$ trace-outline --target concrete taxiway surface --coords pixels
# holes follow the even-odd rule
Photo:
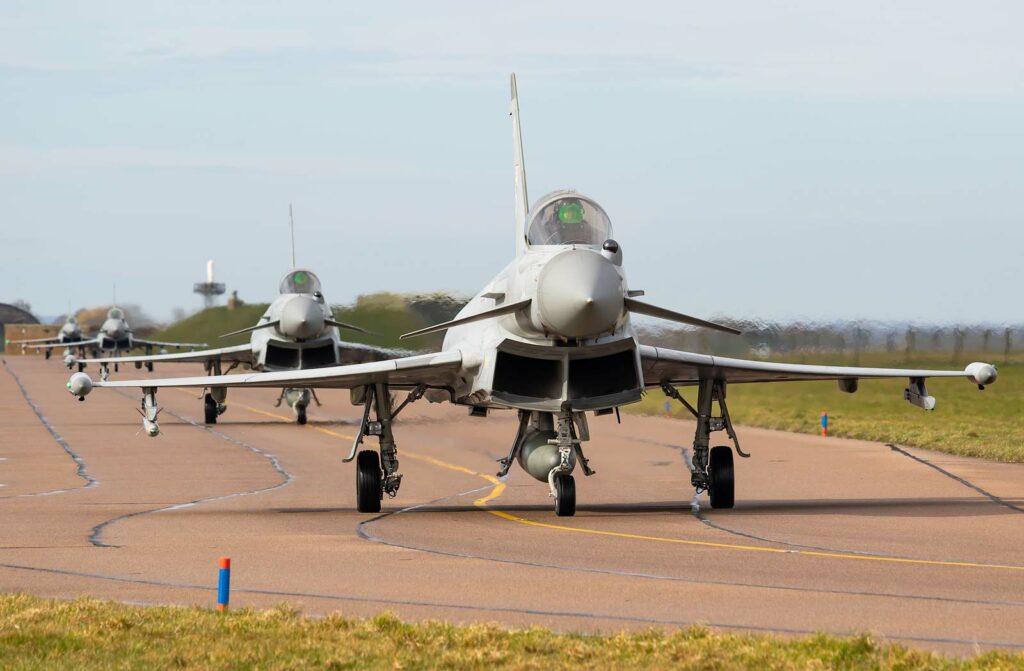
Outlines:
[[[403,618],[550,626],[559,630],[604,631],[697,623],[753,632],[867,632],[920,647],[959,651],[1024,648],[1024,468],[864,442],[743,428],[740,439],[753,458],[737,460],[737,508],[691,512],[688,478],[679,446],[691,442],[692,424],[660,418],[593,418],[587,452],[598,475],[587,479],[577,472],[577,517],[555,518],[546,487],[514,466],[507,483],[495,479],[495,460],[506,453],[517,426],[512,412],[471,419],[463,408],[417,402],[395,424],[404,485],[379,516],[355,512],[354,465],[340,462],[351,446],[357,412],[343,391],[321,391],[322,408],[311,408],[309,426],[295,426],[286,408],[273,408],[274,390],[232,390],[219,425],[204,428],[196,391],[161,390],[163,435],[151,440],[140,432],[137,394],[98,389],[82,404],[65,392],[66,368],[40,357],[9,357],[0,377],[0,589],[62,598],[84,595],[139,602],[213,605],[219,556],[233,558],[233,606],[272,606],[286,601],[314,614],[335,611],[364,616],[390,610]],[[157,375],[193,373],[196,368],[163,366]],[[122,369],[119,378],[142,377],[146,372]]]

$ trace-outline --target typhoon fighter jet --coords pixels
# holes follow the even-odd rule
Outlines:
[[[136,348],[142,348],[150,355],[154,348],[174,347],[179,349],[188,348],[205,347],[206,343],[181,343],[156,341],[137,338],[126,320],[124,311],[115,305],[108,310],[106,318],[95,337],[78,341],[70,344],[81,353],[91,351],[96,355],[105,352],[116,357],[119,353],[129,351]],[[77,364],[80,372],[86,363],[68,353],[65,357],[64,362],[70,370]],[[51,350],[58,347],[68,347],[60,342],[33,346],[40,349]],[[115,363],[115,371],[119,364]]]
[[[83,363],[99,363],[102,381],[108,379],[108,365],[132,364],[139,368],[144,365],[152,372],[155,363],[202,363],[208,375],[221,376],[238,367],[259,371],[285,371],[308,370],[348,363],[378,361],[411,353],[403,350],[391,350],[341,341],[339,328],[368,333],[362,328],[335,320],[332,310],[325,300],[319,278],[310,269],[294,268],[281,279],[278,295],[255,325],[222,336],[250,333],[250,342],[241,345],[182,353],[83,360]],[[307,407],[312,400],[319,403],[312,388],[307,386],[291,387],[284,386],[277,405],[284,401],[291,407],[299,424],[307,422]],[[214,424],[226,408],[226,387],[218,386],[205,389],[203,395],[205,424]],[[146,430],[159,431],[158,426],[154,424]]]
[[[697,418],[689,483],[700,493],[707,490],[712,508],[731,508],[734,503],[734,452],[743,457],[728,411],[726,390],[729,384],[810,380],[836,380],[841,391],[853,394],[862,378],[908,378],[904,399],[926,411],[936,407],[924,384],[928,377],[961,377],[983,388],[997,379],[994,366],[974,362],[961,371],[870,368],[779,363],[728,358],[642,345],[630,320],[634,313],[735,333],[733,329],[639,301],[640,292],[629,289],[624,271],[624,249],[613,239],[610,218],[595,200],[569,189],[550,193],[529,208],[515,80],[513,75],[511,111],[513,129],[516,257],[451,321],[406,335],[446,330],[441,352],[378,362],[296,371],[96,383],[83,373],[73,375],[66,386],[82,400],[94,386],[141,387],[144,421],[155,421],[157,391],[164,387],[331,387],[352,389],[352,402],[363,406],[362,419],[348,461],[356,458],[357,508],[364,512],[379,512],[383,495],[396,496],[401,482],[393,422],[406,405],[422,397],[469,406],[471,414],[485,417],[490,410],[509,409],[518,413],[519,427],[498,474],[504,477],[514,462],[548,486],[557,516],[574,515],[576,502],[573,472],[578,465],[586,476],[593,473],[581,445],[592,438],[586,412],[602,415],[639,400],[646,389],[659,388],[682,404]],[[724,430],[733,445],[711,446],[711,433]],[[378,450],[357,450],[367,434],[378,437]],[[685,387],[696,387],[696,404],[689,403],[679,390]],[[409,390],[402,404],[393,407],[391,391]]]
[[[23,352],[28,347],[41,348],[45,345],[52,345],[56,347],[63,346],[68,350],[72,344],[79,343],[86,339],[75,316],[69,314],[57,335],[44,338],[9,341],[12,344],[21,344]],[[52,352],[52,347],[44,347],[44,354],[46,359],[50,359]]]

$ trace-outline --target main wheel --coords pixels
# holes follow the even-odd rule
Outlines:
[[[378,452],[371,450],[363,450],[358,453],[356,465],[356,486],[357,510],[362,513],[375,513],[381,511],[382,489],[382,474]]]
[[[296,420],[299,425],[305,425],[307,422],[307,411],[306,406],[298,406],[296,409]]]
[[[555,508],[556,516],[575,516],[576,500],[575,480],[572,475],[563,473],[555,476],[555,487],[556,491]]]
[[[115,372],[119,372],[119,364],[115,362],[114,367]]]
[[[733,453],[731,448],[727,446],[716,446],[710,450],[709,467],[709,495],[711,507],[717,509],[732,508],[734,504],[734,474]]]
[[[216,424],[218,415],[218,404],[210,393],[204,396],[204,420],[205,424]]]
[[[51,349],[46,349],[44,353],[44,358],[47,360],[51,359],[52,351]]]
[[[146,362],[145,366],[149,372],[153,372],[154,368],[154,366],[153,362]]]

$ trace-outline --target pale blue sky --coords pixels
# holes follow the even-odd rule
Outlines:
[[[1024,227],[1024,6],[1017,2],[450,3],[54,2],[9,0],[0,6],[0,211],[4,216],[0,301],[24,297],[43,315],[105,302],[115,281],[119,297],[166,319],[174,306],[196,307],[190,284],[202,278],[206,258],[216,259],[220,278],[250,301],[270,300],[288,263],[287,207],[295,204],[299,262],[320,274],[329,300],[342,303],[368,291],[476,290],[510,259],[513,252],[508,72],[518,72],[531,196],[570,186],[596,197],[610,213],[624,251],[631,287],[647,289],[649,301],[697,315],[1017,322],[1022,318]]]

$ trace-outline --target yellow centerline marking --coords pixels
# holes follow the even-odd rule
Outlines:
[[[497,477],[477,472],[469,468],[424,455],[417,454],[404,448],[402,454],[416,460],[449,470],[482,478],[493,485],[490,493],[474,500],[473,504],[490,514],[505,520],[535,527],[593,535],[673,544],[763,553],[797,555],[826,558],[951,567],[997,569],[1017,571],[1024,571],[1023,566],[906,558],[880,555],[865,555],[849,553],[767,547],[644,535],[569,526],[531,520],[490,508],[489,503],[503,494],[507,485]],[[306,426],[327,435],[347,440],[354,440],[355,436],[347,435],[314,425]],[[249,411],[277,419],[290,420],[287,416],[258,409],[242,404],[235,404]]]

